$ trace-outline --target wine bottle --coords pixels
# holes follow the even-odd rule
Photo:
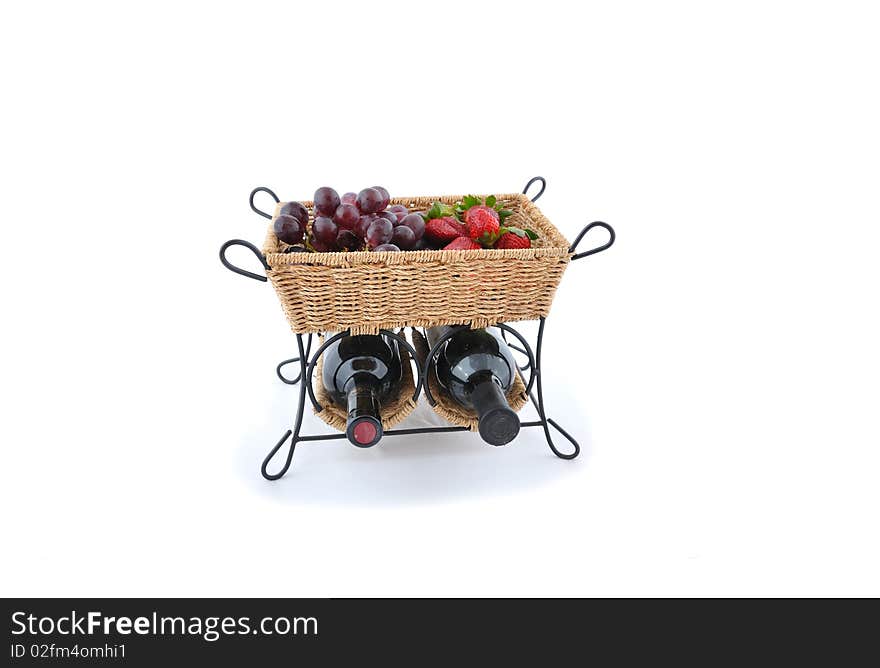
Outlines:
[[[323,353],[322,382],[333,401],[347,410],[347,423],[346,434],[349,441],[357,447],[369,447],[378,443],[383,434],[380,412],[381,402],[399,392],[402,372],[400,355],[397,339],[382,335],[356,335],[343,337],[328,347]]]
[[[479,329],[464,328],[459,330],[441,346],[435,356],[433,368],[439,383],[458,404],[476,411],[479,422],[479,432],[484,441],[494,445],[503,445],[513,440],[519,432],[521,422],[506,400],[506,395],[513,383],[517,372],[517,366],[512,354],[497,328]],[[450,327],[442,326],[427,329],[426,334],[431,349],[450,331]]]

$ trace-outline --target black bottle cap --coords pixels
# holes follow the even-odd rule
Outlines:
[[[516,413],[509,408],[494,409],[480,418],[479,423],[479,432],[484,441],[495,446],[500,446],[509,443],[518,435],[520,428],[520,422]]]

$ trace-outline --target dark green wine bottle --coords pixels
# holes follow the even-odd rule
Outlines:
[[[476,412],[479,420],[479,433],[484,440],[493,445],[504,445],[513,440],[519,432],[520,424],[518,417],[508,404],[506,396],[514,381],[517,370],[515,359],[497,328],[482,329],[460,329],[442,345],[435,356],[433,368],[439,383],[457,403]],[[431,348],[450,331],[449,327],[442,326],[428,329],[426,333]]]
[[[400,355],[397,340],[391,337],[375,335],[357,335],[343,337],[323,351],[322,381],[325,388],[336,403],[347,410],[347,422],[346,435],[350,442],[359,447],[370,447],[378,443],[384,433],[380,414],[381,402],[398,393],[402,374]]]

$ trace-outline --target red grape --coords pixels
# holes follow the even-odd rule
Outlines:
[[[297,244],[301,242],[304,235],[305,225],[300,222],[300,220],[292,215],[280,215],[274,220],[273,227],[276,236],[283,242],[289,244]]]
[[[362,215],[357,222],[353,230],[358,237],[362,240],[366,239],[366,234],[368,229],[374,218],[369,215]]]
[[[328,216],[332,216],[335,212],[340,203],[340,199],[338,193],[333,189],[329,187],[320,187],[315,192],[313,200],[316,212]]]
[[[377,214],[380,217],[386,218],[388,220],[394,225],[398,224],[397,223],[397,219],[396,215],[392,212],[388,210],[382,211]]]
[[[390,202],[390,196],[388,192],[384,187],[378,186],[374,186],[371,188],[379,192],[382,198],[382,203],[378,210],[381,210],[387,208]]]
[[[338,226],[347,229],[353,229],[359,218],[360,214],[355,206],[351,204],[340,204],[337,208],[333,220]]]
[[[422,217],[418,214],[409,214],[402,219],[401,224],[409,228],[413,231],[415,240],[417,241],[421,239],[424,233],[426,223]]]
[[[370,246],[374,248],[383,244],[387,244],[391,239],[393,231],[393,227],[391,222],[384,218],[378,218],[369,225],[366,235],[366,240]]]
[[[362,213],[374,213],[383,209],[383,197],[380,192],[372,188],[367,188],[359,192],[357,199],[357,206]]]
[[[396,215],[398,222],[402,221],[405,216],[409,214],[409,212],[406,206],[401,204],[398,204],[390,206],[389,210]]]
[[[407,250],[412,249],[416,242],[415,234],[410,227],[404,225],[400,225],[394,228],[391,240],[391,243],[397,245],[402,250]]]
[[[330,246],[335,243],[338,231],[338,228],[331,218],[323,217],[317,217],[313,223],[312,230],[314,237],[319,241]]]
[[[401,250],[397,245],[390,243],[385,243],[387,244],[382,244],[372,249],[377,252],[398,252]]]
[[[337,237],[336,242],[337,246],[343,249],[351,251],[359,249],[363,242],[349,229],[340,228]]]
[[[355,205],[357,200],[357,193],[351,192],[347,192],[341,196],[341,203]]]
[[[335,244],[328,244],[323,242],[316,238],[313,233],[309,238],[309,243],[315,251],[320,252],[331,252],[336,250]]]
[[[299,202],[287,202],[282,204],[279,210],[279,215],[290,215],[298,219],[302,224],[303,230],[308,225],[309,214],[307,208]]]

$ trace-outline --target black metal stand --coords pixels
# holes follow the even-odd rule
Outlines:
[[[335,341],[349,333],[344,331],[327,338],[312,355],[311,351],[313,335],[296,334],[298,356],[284,360],[277,365],[276,372],[280,380],[289,385],[299,385],[299,395],[293,429],[287,430],[263,460],[260,473],[268,480],[276,480],[284,476],[290,467],[296,447],[299,443],[346,439],[345,433],[301,435],[307,393],[316,414],[324,410],[314,395],[312,379],[317,362],[324,350]],[[534,351],[525,337],[507,323],[497,323],[506,341],[508,333],[516,338],[521,346],[509,343],[510,347],[527,356],[527,362],[519,367],[519,373],[526,387],[526,392],[534,405],[540,419],[521,423],[521,427],[542,427],[550,450],[559,458],[569,460],[576,458],[581,450],[576,439],[551,418],[547,417],[543,389],[541,365],[546,318],[541,317],[539,323],[536,345]],[[569,250],[574,261],[605,250],[615,242],[615,231],[604,222],[596,221],[585,226],[578,235]],[[456,327],[440,339],[429,352],[423,365],[415,365],[418,371],[413,398],[415,403],[423,389],[430,405],[435,406],[436,402],[426,381],[435,353],[460,327]],[[220,258],[224,266],[236,273],[265,282],[266,277],[239,268],[229,263],[225,256],[226,249],[233,245],[241,245],[250,249],[259,258],[265,269],[269,268],[261,252],[250,243],[240,240],[230,240],[221,247]],[[430,434],[469,431],[468,427],[454,426],[439,426],[404,429],[391,429],[384,432],[384,436]],[[609,239],[605,244],[577,254],[576,247],[588,232],[597,226],[608,231]],[[289,439],[289,444],[283,465],[276,473],[270,473],[267,467]],[[388,330],[380,330],[382,334],[393,337],[408,350],[413,360],[417,360],[416,351],[401,334]],[[558,449],[551,434],[551,427],[568,440],[573,448],[569,453]],[[267,192],[278,202],[278,197],[270,189],[261,187],[251,192],[250,205],[255,212],[267,218],[271,216],[255,207],[253,200],[257,192]],[[536,201],[544,191],[547,182],[541,177],[535,177],[528,182],[524,189],[524,194],[538,180],[542,183],[541,189],[531,201]],[[281,372],[284,366],[296,363],[300,366],[296,378],[289,379]]]

